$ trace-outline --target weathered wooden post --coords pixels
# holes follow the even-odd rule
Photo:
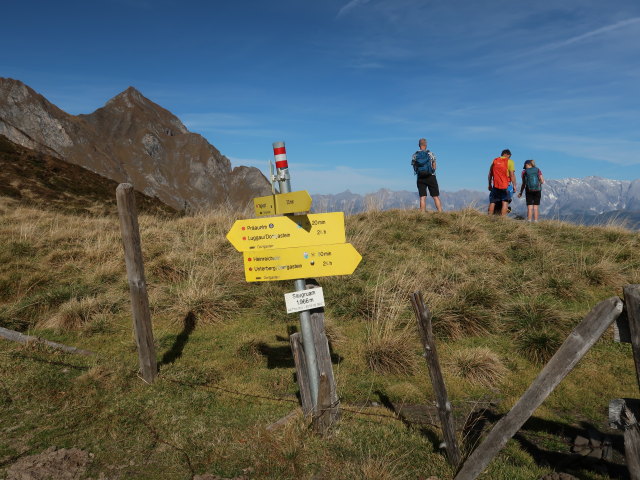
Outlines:
[[[139,229],[134,190],[132,184],[124,183],[119,185],[116,190],[116,196],[123,242],[128,279],[131,297],[134,330],[138,351],[139,360],[142,377],[147,383],[153,383],[157,375],[157,364],[152,326],[144,270]]]
[[[482,443],[468,458],[456,476],[454,480],[472,480],[478,477],[494,457],[549,395],[560,382],[574,367],[578,362],[622,312],[623,305],[619,297],[611,297],[595,306],[583,320],[571,333],[534,381],[510,411],[500,419]]]
[[[302,409],[305,416],[311,415],[313,412],[313,404],[309,387],[308,373],[302,342],[301,334],[298,331],[289,337],[294,359],[294,363],[296,370],[297,383],[300,391],[300,396]]]
[[[414,309],[423,346],[425,352],[424,354],[429,370],[431,381],[436,398],[437,404],[436,404],[443,432],[444,440],[444,446],[446,450],[449,463],[455,467],[460,463],[461,457],[455,434],[455,428],[452,415],[451,405],[449,401],[445,384],[440,366],[431,322],[432,316],[430,311],[424,304],[421,292],[416,292],[411,295],[412,305]]]
[[[325,329],[324,308],[321,307],[310,310],[311,318],[310,317],[317,362],[320,377],[325,376],[327,383],[327,392],[322,400],[324,405],[320,406],[321,401],[320,397],[322,386],[319,387],[318,412],[328,417],[327,429],[340,418],[339,402],[331,357],[331,353]],[[317,288],[319,286],[307,280],[306,289]]]
[[[327,375],[323,371],[320,376],[318,395],[318,400],[313,421],[313,428],[316,433],[323,435],[327,434],[333,423],[331,412],[331,389]]]
[[[41,338],[23,334],[19,332],[0,327],[0,337],[23,344],[43,344],[51,348],[61,350],[67,353],[76,354],[87,356],[90,356],[96,354],[94,352],[46,340]]]
[[[631,480],[640,480],[640,430],[637,418],[640,401],[632,399],[623,399],[622,398],[612,400],[609,405],[609,422],[611,427],[624,431],[624,437],[625,457]]]
[[[637,380],[640,387],[640,285],[636,284],[634,285],[627,285],[623,288],[625,307],[625,311],[628,322],[633,355],[636,371]]]

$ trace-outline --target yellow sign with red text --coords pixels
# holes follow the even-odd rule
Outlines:
[[[348,275],[352,273],[363,258],[350,243],[342,243],[340,244],[296,247],[283,249],[269,249],[257,251],[243,251],[244,259],[245,277],[247,282],[289,280],[311,277],[316,277],[338,275]]]
[[[302,246],[332,244],[345,243],[344,212],[339,212],[328,213],[236,220],[226,237],[238,251],[249,251],[259,249],[284,248]]]

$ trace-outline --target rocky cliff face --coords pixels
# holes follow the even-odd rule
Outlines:
[[[13,79],[0,78],[0,132],[14,142],[29,148],[58,157],[119,182],[130,182],[138,190],[152,196],[177,209],[190,208],[206,208],[224,203],[243,208],[253,197],[270,194],[271,189],[267,180],[258,169],[250,167],[237,167],[231,170],[230,161],[200,135],[189,132],[176,116],[143,96],[139,91],[131,87],[107,102],[105,106],[88,115],[73,116],[61,110],[21,82]]]

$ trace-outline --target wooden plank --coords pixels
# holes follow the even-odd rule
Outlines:
[[[613,334],[614,336],[614,342],[621,343],[631,343],[631,335],[629,327],[629,322],[627,317],[626,308],[626,303],[622,313],[613,324],[614,330]]]
[[[67,353],[89,356],[96,354],[93,352],[62,344],[50,341],[37,337],[23,334],[19,332],[0,327],[0,337],[23,344],[33,343],[46,345],[48,347],[61,350]]]
[[[324,312],[324,308],[317,308],[310,311],[311,324],[318,368],[320,374],[324,373],[327,378],[330,394],[330,400],[329,413],[331,423],[335,423],[340,417],[339,404],[331,357],[331,354],[325,330]],[[318,284],[306,283],[306,289],[317,288]]]
[[[634,285],[627,285],[623,288],[624,296],[625,309],[628,322],[633,355],[636,371],[638,385],[640,386],[640,285],[636,284]]]
[[[639,401],[634,399],[613,399],[609,405],[609,422],[612,428],[616,428],[624,431],[624,435],[625,457],[631,480],[640,480],[640,430],[637,419]]]
[[[313,404],[311,395],[305,356],[301,333],[297,332],[290,336],[290,342],[293,354],[297,381],[300,392],[300,396],[302,409],[305,416],[310,416],[313,412]]]
[[[331,391],[328,377],[323,371],[320,375],[319,384],[317,408],[313,418],[313,431],[326,437],[333,423],[331,408],[332,404],[331,399]]]
[[[411,301],[414,309],[423,346],[433,389],[436,396],[438,413],[444,438],[444,446],[446,450],[449,463],[455,467],[460,463],[461,456],[456,437],[452,413],[451,405],[449,401],[445,383],[440,366],[431,322],[432,316],[430,310],[425,306],[421,292],[416,292],[411,295]]]
[[[123,242],[128,279],[132,303],[132,311],[135,337],[138,348],[138,354],[142,377],[147,383],[153,383],[157,375],[157,363],[145,276],[136,206],[133,186],[127,183],[117,185],[116,196]]]
[[[468,458],[456,476],[454,480],[475,480],[508,441],[513,436],[560,382],[574,367],[584,355],[620,314],[623,308],[622,301],[617,297],[611,297],[595,306],[592,310],[572,332],[516,404],[504,417],[500,419],[482,443]]]

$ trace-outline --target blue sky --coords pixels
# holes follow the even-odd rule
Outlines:
[[[485,189],[489,162],[504,148],[510,148],[518,168],[526,158],[535,158],[547,178],[582,177],[592,175],[628,180],[640,178],[640,4],[639,0],[487,1],[436,0],[200,1],[151,0],[39,1],[5,2],[0,53],[0,75],[21,80],[71,114],[90,113],[130,85],[178,116],[190,130],[202,134],[235,164],[254,165],[266,172],[273,141],[286,141],[293,187],[314,193],[369,192],[382,188],[416,190],[409,160],[419,137],[426,137],[438,160],[438,177],[441,190]]]

